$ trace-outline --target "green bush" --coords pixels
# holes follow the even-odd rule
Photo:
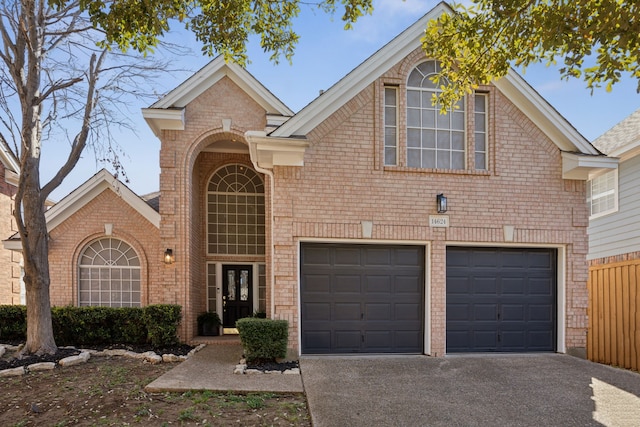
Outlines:
[[[0,340],[9,341],[24,341],[26,338],[26,306],[22,305],[2,305],[0,308]]]
[[[159,347],[178,343],[177,330],[181,316],[181,307],[176,305],[155,305],[142,308],[77,307],[73,306],[59,307],[52,307],[52,325],[56,344],[80,346],[84,345],[133,344],[139,344],[150,343],[154,346]],[[26,306],[0,306],[0,340],[9,341],[26,341]]]
[[[285,358],[287,353],[288,333],[288,322],[285,320],[277,320],[258,318],[244,318],[237,321],[236,324],[244,350],[246,359],[250,362],[273,361],[278,358]]]
[[[181,306],[177,305],[152,305],[144,307],[144,318],[147,329],[147,334],[148,341],[154,346],[159,347],[171,345],[178,343],[177,331],[181,318]]]

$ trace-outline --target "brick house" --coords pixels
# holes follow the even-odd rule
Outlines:
[[[465,98],[454,113],[438,115],[429,100],[436,89],[429,79],[438,67],[422,53],[419,40],[428,21],[448,8],[440,4],[295,115],[245,69],[217,58],[142,113],[161,143],[159,196],[143,200],[103,170],[49,211],[53,304],[145,305],[151,303],[176,303],[183,306],[182,338],[189,342],[196,334],[196,316],[207,309],[220,313],[226,328],[232,328],[236,319],[261,310],[271,317],[290,321],[290,348],[300,353],[416,353],[437,356],[458,352],[486,352],[581,351],[586,341],[588,211],[585,202],[585,182],[591,171],[616,167],[616,162],[603,156],[515,72]]]
[[[19,173],[19,167],[18,162],[4,140],[0,137],[0,236],[12,236],[17,230],[13,216],[14,197],[17,189]],[[24,286],[21,281],[21,267],[22,257],[19,252],[11,251],[4,249],[0,249],[0,304],[17,304],[24,303]]]

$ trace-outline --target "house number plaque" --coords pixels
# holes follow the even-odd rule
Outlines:
[[[436,227],[445,228],[449,227],[449,216],[447,215],[429,215],[429,223],[430,227]]]

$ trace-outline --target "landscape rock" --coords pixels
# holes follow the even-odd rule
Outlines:
[[[5,354],[6,350],[7,349],[3,346],[0,346],[0,357],[1,357]]]
[[[293,368],[284,371],[283,374],[290,375],[299,375],[300,373],[300,369],[298,368]]]
[[[72,356],[62,359],[58,362],[60,366],[72,366],[80,364],[85,363],[89,360],[90,356],[91,355],[87,352],[83,352],[78,355],[74,356]]]
[[[183,360],[180,357],[173,354],[163,354],[162,357],[162,361],[166,363],[170,363],[179,362]]]
[[[235,366],[234,370],[234,374],[244,374],[247,367],[248,366],[243,364],[239,364]]]
[[[157,364],[162,363],[163,359],[162,357],[153,352],[146,352],[143,360],[152,364]]]
[[[27,370],[30,371],[39,371],[52,370],[55,368],[56,364],[55,362],[40,362],[42,363],[38,363],[32,364],[27,366]]]
[[[16,367],[18,368],[7,369],[0,371],[0,377],[8,377],[19,376],[24,375],[26,371],[25,371],[24,367]]]

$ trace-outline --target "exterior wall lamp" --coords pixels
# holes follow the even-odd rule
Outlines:
[[[447,211],[447,198],[443,195],[445,194],[439,193],[436,198],[437,204],[437,212],[440,213],[446,213]]]
[[[164,263],[167,264],[173,264],[175,260],[173,253],[173,250],[169,248],[167,248],[164,253]]]

